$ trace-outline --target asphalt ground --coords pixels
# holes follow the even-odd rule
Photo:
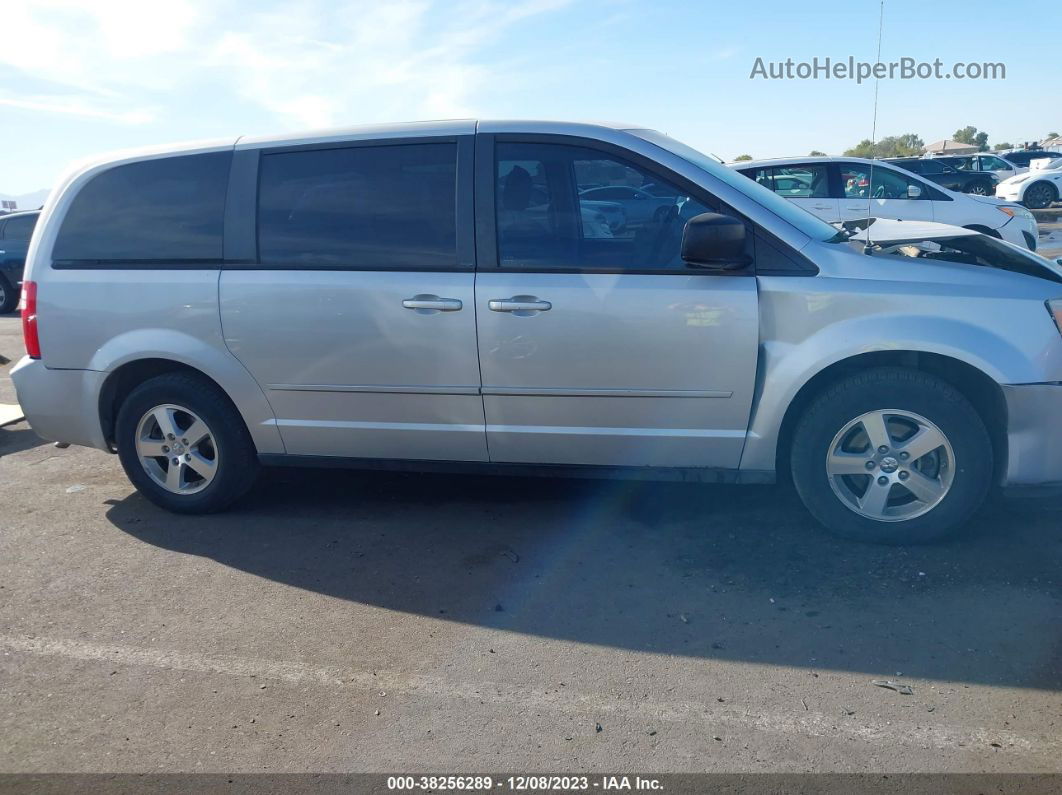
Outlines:
[[[746,487],[299,470],[268,470],[253,493],[228,514],[196,518],[168,515],[133,492],[114,455],[78,447],[58,451],[21,423],[0,429],[0,772],[598,771],[907,771],[1062,772],[1062,502],[993,502],[976,518],[965,537],[941,545],[900,549],[856,544],[826,536],[783,487]],[[0,317],[0,353],[14,359],[22,354],[17,316]],[[7,365],[0,371],[0,402],[14,401]],[[909,686],[910,695],[873,684],[876,679]]]

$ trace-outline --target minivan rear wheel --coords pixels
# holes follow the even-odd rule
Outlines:
[[[256,450],[241,417],[226,395],[209,380],[184,373],[167,373],[144,382],[130,393],[119,409],[115,430],[119,458],[131,482],[148,499],[166,509],[180,513],[207,513],[222,510],[244,495],[254,483],[258,468]]]
[[[982,503],[990,487],[993,468],[993,449],[983,420],[967,399],[950,384],[928,373],[900,368],[878,368],[841,380],[816,398],[804,414],[794,432],[791,459],[793,482],[806,507],[825,526],[838,535],[872,542],[898,544],[931,542],[950,535],[965,524]]]

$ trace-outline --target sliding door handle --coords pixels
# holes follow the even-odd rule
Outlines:
[[[534,296],[519,295],[506,299],[493,299],[488,301],[488,307],[490,311],[511,313],[520,316],[528,316],[539,312],[551,310],[552,305],[549,301],[541,300]]]
[[[444,298],[431,294],[419,294],[411,298],[403,300],[402,304],[403,308],[414,310],[421,314],[433,314],[439,312],[450,312],[462,310],[463,303],[460,299]]]

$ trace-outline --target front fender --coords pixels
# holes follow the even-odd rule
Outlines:
[[[801,340],[769,339],[761,342],[761,380],[741,464],[741,469],[768,470],[775,469],[780,430],[786,411],[802,388],[817,375],[831,366],[860,355],[876,352],[915,352],[936,354],[960,361],[978,369],[997,383],[1030,383],[1043,380],[1043,370],[1032,351],[1015,343],[1013,335],[1006,337],[983,326],[955,318],[889,314],[887,327],[903,333],[883,335],[883,319],[879,316],[854,317],[825,326]]]

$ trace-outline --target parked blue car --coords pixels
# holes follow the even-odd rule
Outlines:
[[[40,214],[40,210],[18,212],[0,216],[0,314],[5,314],[14,310],[18,303],[25,260],[32,233]]]

